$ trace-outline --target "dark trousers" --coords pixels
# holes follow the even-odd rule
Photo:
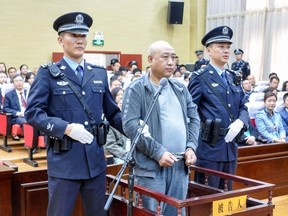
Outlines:
[[[48,181],[49,201],[47,211],[47,216],[71,216],[75,206],[76,201],[78,194],[80,194],[86,216],[106,216],[107,212],[103,209],[106,202],[106,198],[105,194],[106,190],[106,172],[104,172],[96,177],[91,179],[83,180],[78,180],[62,179],[54,177],[49,176]]]
[[[235,174],[236,171],[237,161],[223,162],[218,162],[205,160],[198,158],[196,164],[197,166],[210,169],[226,173]],[[208,179],[208,184],[209,186],[221,189],[224,189],[224,179],[216,176],[209,176]],[[205,180],[205,174],[197,172],[195,174],[195,181],[199,183],[204,184]],[[232,190],[232,181],[228,181],[228,190]]]

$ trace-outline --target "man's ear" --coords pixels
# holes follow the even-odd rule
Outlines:
[[[63,46],[63,37],[62,36],[58,36],[57,40],[60,45]]]
[[[149,63],[152,63],[153,58],[152,55],[148,55],[148,57],[147,58]]]

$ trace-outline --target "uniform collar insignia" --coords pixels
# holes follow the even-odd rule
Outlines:
[[[212,87],[216,87],[220,84],[216,83],[212,83],[212,85],[211,83]]]
[[[63,81],[59,81],[58,80],[57,85],[61,86],[65,86],[68,85],[68,82]]]
[[[59,68],[62,70],[65,70],[66,68],[67,67],[63,65]]]
[[[91,66],[87,66],[87,69],[91,71],[92,69],[92,67]]]
[[[103,84],[102,80],[93,80],[93,83],[96,84]]]

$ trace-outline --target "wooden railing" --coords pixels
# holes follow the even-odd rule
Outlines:
[[[161,203],[166,203],[177,208],[178,212],[178,216],[180,216],[182,208],[186,208],[187,215],[195,215],[199,216],[204,215],[210,215],[212,211],[212,204],[214,201],[227,199],[244,195],[248,195],[247,202],[247,209],[241,213],[237,213],[237,215],[273,215],[274,206],[272,203],[272,190],[275,185],[267,183],[238,176],[223,173],[194,166],[191,166],[191,170],[203,173],[208,177],[212,175],[218,176],[227,180],[231,180],[245,185],[245,188],[238,189],[231,191],[224,191],[204,185],[199,184],[193,181],[190,181],[189,186],[188,198],[184,200],[180,200],[148,189],[137,185],[134,186],[134,190],[138,195],[140,201],[134,205],[134,215],[162,215],[161,210]],[[122,193],[114,196],[114,200],[109,211],[109,216],[119,216],[120,211],[122,216],[127,214],[127,198],[128,184],[127,180],[120,180],[119,186],[121,189]],[[143,195],[151,197],[157,200],[158,204],[157,211],[155,212],[146,209],[142,206],[141,199]],[[265,192],[267,195],[268,202],[263,202],[250,197],[250,194],[256,193],[258,192]],[[115,176],[107,175],[108,188],[112,187],[111,183],[114,180]]]

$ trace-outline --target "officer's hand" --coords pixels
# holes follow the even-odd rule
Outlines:
[[[224,139],[225,139],[225,142],[231,142],[238,134],[242,128],[243,128],[244,124],[240,119],[235,120],[233,123],[230,124],[228,133],[226,135]]]
[[[142,134],[146,137],[147,137],[151,136],[149,131],[149,127],[146,123],[142,131]],[[140,125],[142,126],[144,122],[143,120],[140,120]]]
[[[71,130],[67,135],[73,139],[78,141],[84,144],[91,144],[94,138],[94,137],[90,132],[85,129],[83,125],[74,123],[72,123],[71,125],[70,123],[71,129]]]
[[[187,149],[185,153],[185,162],[186,166],[189,166],[195,164],[197,159],[195,152],[191,149]]]
[[[174,155],[167,151],[167,153],[166,151],[158,162],[161,167],[171,167],[174,163],[174,162],[178,161],[176,157]]]

